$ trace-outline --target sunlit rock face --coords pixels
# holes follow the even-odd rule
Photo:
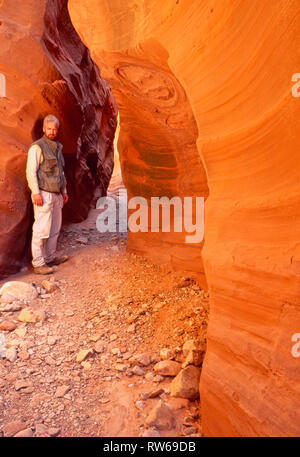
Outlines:
[[[300,435],[300,404],[299,359],[292,356],[292,335],[300,331],[300,270],[299,247],[300,181],[299,138],[300,100],[292,95],[292,75],[299,72],[300,51],[298,40],[300,26],[299,5],[296,0],[255,1],[215,0],[121,0],[69,0],[69,9],[73,23],[106,78],[110,81],[120,109],[121,128],[119,146],[123,176],[130,195],[207,195],[205,171],[210,192],[205,205],[205,242],[202,256],[211,299],[207,352],[200,382],[201,404],[204,435],[239,436],[267,436]],[[145,234],[130,234],[129,247],[157,257],[170,257],[175,263],[199,270],[201,247],[185,245],[177,234]]]
[[[192,197],[195,206],[195,196],[207,198],[208,189],[205,171],[196,146],[198,134],[197,125],[185,89],[168,64],[168,52],[158,40],[151,38],[138,42],[125,41],[130,47],[123,49],[117,48],[111,51],[101,44],[97,44],[102,38],[97,30],[106,30],[109,26],[90,18],[90,9],[94,8],[98,19],[106,9],[96,2],[89,5],[84,2],[80,6],[75,2],[69,2],[69,11],[80,35],[90,48],[93,58],[100,68],[104,77],[111,85],[119,107],[121,128],[118,146],[120,156],[123,179],[127,189],[129,199],[136,196],[143,197],[148,208],[148,223],[143,231],[135,232],[129,230],[128,249],[146,256],[156,262],[169,264],[176,269],[195,271],[201,284],[206,288],[201,252],[203,241],[202,236],[194,237],[192,243],[187,243],[185,238],[191,234],[186,229],[183,218],[180,233],[174,230],[174,214],[171,210],[170,230],[160,218],[158,233],[151,228],[151,197],[179,197],[183,216],[183,197]],[[86,32],[89,26],[94,27],[95,33]],[[105,5],[114,11],[114,2]],[[108,16],[108,21],[113,20],[113,14]],[[133,212],[129,207],[129,216]]]
[[[0,73],[2,74],[0,91],[0,278],[18,271],[25,257],[30,258],[30,240],[32,216],[32,209],[25,174],[28,146],[42,135],[42,120],[45,115],[52,113],[58,116],[62,123],[60,140],[63,144],[66,162],[66,172],[70,202],[64,209],[64,220],[78,221],[85,218],[94,199],[94,191],[96,187],[105,195],[113,166],[113,140],[116,123],[116,105],[108,85],[101,77],[98,69],[91,60],[88,50],[81,42],[70,21],[66,1],[56,1],[34,0],[30,2],[3,0],[0,4]]]

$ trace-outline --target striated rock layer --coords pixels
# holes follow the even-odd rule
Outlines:
[[[206,171],[209,193],[205,208],[205,243],[202,255],[211,301],[207,351],[201,378],[200,387],[204,434],[214,436],[300,436],[300,398],[299,359],[291,356],[292,335],[300,331],[300,269],[299,248],[300,180],[299,137],[300,101],[291,94],[291,76],[299,71],[300,48],[297,44],[300,26],[299,2],[295,0],[275,0],[271,2],[256,0],[175,0],[125,0],[121,2],[117,0],[69,0],[69,9],[73,23],[111,84],[119,105],[121,125],[119,148],[124,181],[131,195],[198,194],[207,192],[203,166]],[[186,246],[172,234],[146,234],[130,234],[129,246],[154,256],[169,257],[193,270],[200,269],[200,246]]]
[[[30,197],[25,176],[25,171],[28,148],[33,141],[42,135],[42,119],[48,112],[58,116],[62,123],[60,139],[64,145],[64,150],[70,202],[64,209],[64,220],[80,221],[86,217],[91,203],[94,199],[94,191],[96,187],[100,189],[101,195],[105,195],[113,167],[113,141],[116,124],[117,109],[109,86],[101,77],[98,69],[92,61],[88,50],[81,42],[70,21],[66,0],[55,1],[33,0],[25,5],[23,1],[2,0],[0,4],[0,39],[1,43],[0,58],[1,89],[0,106],[0,278],[19,270],[25,254],[30,255],[29,245],[32,219]],[[6,83],[6,91],[3,90],[3,77]]]

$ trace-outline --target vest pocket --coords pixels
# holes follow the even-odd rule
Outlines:
[[[56,172],[58,165],[58,163],[56,159],[45,159],[45,161],[42,168],[43,168],[43,172],[44,171],[47,173],[52,173]]]

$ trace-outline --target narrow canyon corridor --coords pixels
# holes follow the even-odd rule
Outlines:
[[[209,309],[208,293],[202,290],[193,278],[153,264],[141,257],[126,251],[126,233],[98,233],[95,221],[99,210],[92,210],[87,220],[81,223],[67,225],[62,231],[59,241],[59,250],[70,255],[70,260],[57,268],[55,274],[39,278],[30,271],[10,277],[8,281],[22,281],[43,289],[42,283],[45,279],[54,288],[54,292],[41,294],[27,305],[21,302],[10,312],[4,312],[6,320],[20,324],[14,332],[6,332],[6,346],[9,353],[8,359],[0,360],[0,402],[1,408],[0,433],[9,436],[19,433],[23,436],[72,436],[93,437],[184,436],[201,436],[201,424],[199,398],[191,399],[170,396],[170,385],[183,360],[183,344],[187,341],[201,341],[204,349]],[[43,322],[18,322],[21,306],[25,309],[29,307],[46,315]],[[146,421],[152,410],[161,400],[164,406],[163,417],[155,414],[148,429]],[[121,188],[118,174],[112,180],[108,195],[117,196]],[[76,361],[78,354],[90,350],[91,354],[81,362]],[[170,360],[171,366],[158,367],[158,362]]]
[[[300,155],[300,46],[300,0],[13,0],[0,1],[0,286],[14,280],[27,283],[19,297],[0,291],[0,434],[7,436],[99,436],[300,437]],[[39,277],[30,268],[34,196],[26,175],[31,144],[45,139],[45,120],[50,113],[62,148],[59,188],[48,192],[64,200],[58,252],[70,255],[69,261],[56,267],[53,276]],[[164,230],[162,217],[153,228],[150,216],[141,222],[139,229],[106,233],[97,230],[98,198],[111,196],[118,205],[125,194],[131,204],[116,225],[128,224],[134,212],[133,198],[142,199],[141,209],[149,215],[153,198],[199,199],[202,203],[202,219],[193,225],[204,235],[193,241],[181,213],[181,227],[175,227],[175,208],[171,215],[170,229]],[[51,143],[55,155],[61,146]]]

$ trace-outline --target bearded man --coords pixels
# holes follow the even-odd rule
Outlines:
[[[29,149],[26,170],[26,175],[31,194],[34,210],[34,222],[32,230],[32,265],[36,274],[48,274],[53,273],[53,266],[58,265],[68,260],[68,255],[56,256],[56,250],[58,237],[61,229],[62,217],[62,209],[69,199],[66,188],[66,180],[63,168],[65,164],[62,152],[63,145],[56,140],[58,133],[60,122],[54,115],[49,115],[44,118],[43,128],[44,136],[38,140],[34,142]]]

